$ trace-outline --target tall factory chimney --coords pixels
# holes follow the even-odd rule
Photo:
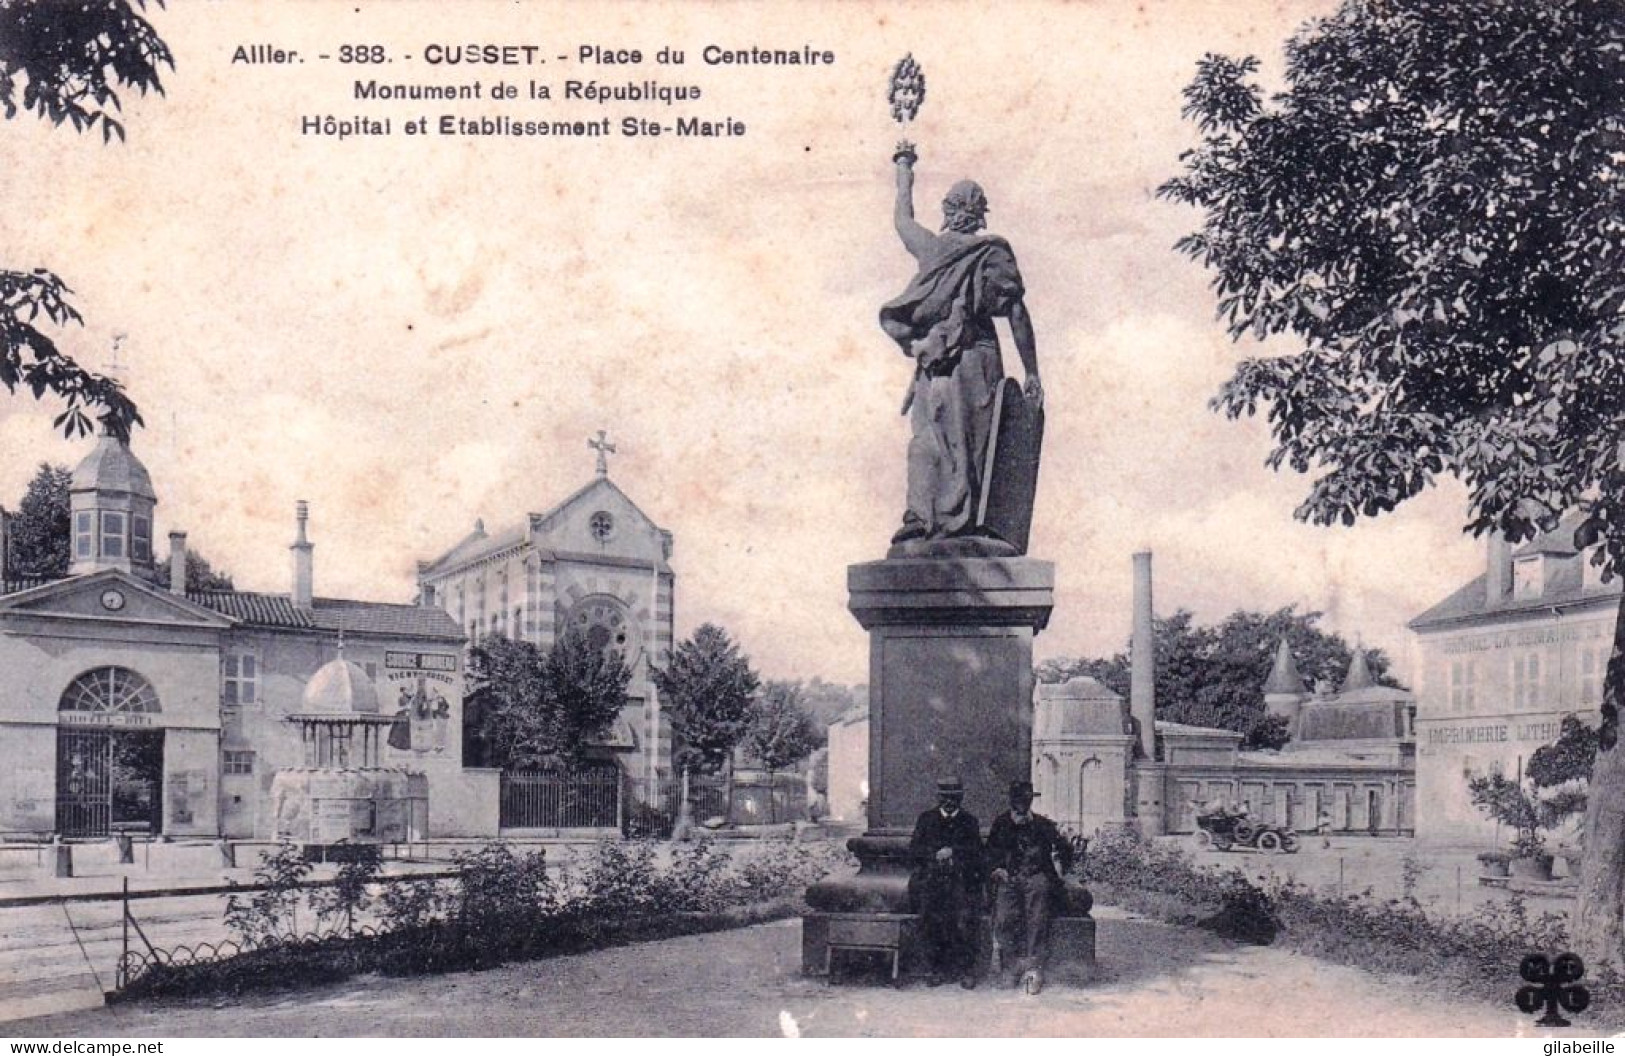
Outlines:
[[[1134,576],[1133,591],[1133,624],[1131,650],[1130,712],[1138,728],[1140,751],[1147,760],[1155,759],[1155,669],[1152,576],[1152,552],[1142,551],[1133,555]]]

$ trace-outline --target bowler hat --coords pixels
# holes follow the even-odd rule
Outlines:
[[[964,795],[965,789],[959,777],[955,776],[947,776],[937,779],[937,795],[942,796],[954,795],[959,796]]]
[[[1035,791],[1033,784],[1029,781],[1015,781],[1010,784],[1009,791],[1010,798],[1024,798],[1029,799],[1038,797],[1040,794]]]

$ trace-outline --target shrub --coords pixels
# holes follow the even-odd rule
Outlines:
[[[311,865],[298,845],[286,843],[266,855],[254,873],[254,881],[263,887],[245,900],[236,893],[228,896],[224,922],[244,945],[261,946],[287,941],[298,934],[297,910],[302,899],[302,886],[309,876]]]
[[[1281,928],[1274,900],[1262,889],[1254,885],[1238,872],[1230,875],[1221,896],[1221,907],[1218,913],[1202,922],[1202,926],[1225,938],[1257,945],[1268,945],[1274,942]]]
[[[558,907],[558,898],[548,875],[544,851],[515,855],[506,844],[492,842],[473,852],[457,852],[452,859],[460,879],[451,902],[449,923],[456,945],[472,951],[477,964],[499,963],[509,955],[527,949],[538,940]]]
[[[318,933],[325,927],[331,933],[354,934],[356,918],[372,905],[371,886],[377,881],[382,864],[377,847],[360,846],[346,856],[338,871],[333,886],[314,890],[310,897],[311,907],[315,913]]]

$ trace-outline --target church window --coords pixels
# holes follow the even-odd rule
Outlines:
[[[513,611],[513,619],[514,637],[519,637],[524,633],[523,614],[522,608],[515,608]]]
[[[74,539],[75,557],[81,559],[90,559],[95,556],[94,549],[94,513],[86,511],[75,513],[74,524]]]
[[[1454,712],[1471,711],[1475,705],[1477,664],[1475,660],[1467,659],[1458,659],[1451,661],[1449,689],[1450,710]]]
[[[254,774],[255,752],[227,750],[224,754],[223,763],[223,772],[226,775],[245,776]]]
[[[229,705],[253,704],[258,702],[257,687],[257,657],[251,652],[235,652],[226,654],[223,663],[223,702]]]
[[[623,607],[619,601],[606,597],[589,597],[581,601],[570,613],[568,627],[584,635],[592,646],[607,653],[614,652],[626,658],[628,638],[628,624]]]
[[[117,511],[103,511],[101,515],[101,554],[102,558],[122,559],[125,555],[125,539],[126,529],[124,513]]]
[[[151,534],[151,519],[141,514],[132,514],[130,520],[131,527],[130,554],[132,560],[140,562],[150,561],[152,557]]]
[[[1603,651],[1598,647],[1583,647],[1579,654],[1579,698],[1577,703],[1581,705],[1595,705],[1601,702],[1602,677],[1605,667]]]
[[[58,711],[69,712],[116,713],[154,713],[160,710],[157,694],[151,685],[143,676],[122,667],[103,667],[86,672],[74,680],[60,698]]]
[[[1539,706],[1541,702],[1541,658],[1539,652],[1527,652],[1513,657],[1513,705],[1515,709],[1525,709]]]
[[[1537,554],[1531,556],[1517,559],[1514,564],[1513,576],[1514,595],[1519,598],[1539,597],[1544,589],[1544,556]]]
[[[608,511],[597,511],[591,517],[589,523],[589,529],[594,539],[600,543],[606,543],[614,537],[615,523],[613,516]]]

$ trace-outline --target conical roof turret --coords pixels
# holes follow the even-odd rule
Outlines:
[[[1355,690],[1368,689],[1375,685],[1375,681],[1370,672],[1365,650],[1358,646],[1354,650],[1350,665],[1339,692],[1344,695]]]
[[[1305,683],[1295,664],[1287,639],[1283,637],[1279,642],[1272,668],[1264,687],[1265,696],[1287,695],[1300,696],[1305,695]]]

